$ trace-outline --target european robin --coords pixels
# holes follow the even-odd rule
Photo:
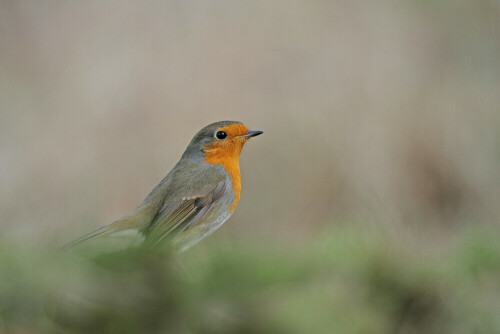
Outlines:
[[[104,226],[77,239],[63,248],[68,248],[81,242],[101,236],[107,235],[126,230],[135,230],[144,236],[146,242],[154,246],[166,238],[170,239],[175,249],[183,251],[195,244],[219,228],[233,213],[240,199],[241,187],[241,180],[239,162],[239,155],[246,141],[263,133],[262,131],[250,131],[242,122],[230,121],[221,121],[209,125],[200,130],[191,141],[179,161],[174,167],[148,195],[137,208],[109,225]]]

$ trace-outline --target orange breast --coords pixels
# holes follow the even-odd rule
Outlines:
[[[232,213],[234,211],[239,201],[241,192],[241,179],[239,163],[239,159],[231,157],[226,154],[220,150],[215,151],[217,152],[209,153],[205,153],[205,159],[207,163],[214,164],[219,164],[223,166],[232,178],[232,185],[234,196],[234,200],[230,209]]]
[[[232,184],[234,196],[234,201],[230,209],[233,213],[239,201],[241,190],[241,179],[239,163],[239,155],[243,147],[245,140],[238,138],[249,130],[242,124],[234,124],[218,129],[224,131],[228,134],[228,138],[224,140],[216,141],[210,145],[203,147],[206,162],[212,164],[221,164],[232,178]]]

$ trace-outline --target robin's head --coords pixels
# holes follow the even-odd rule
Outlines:
[[[219,122],[213,123],[205,127],[196,134],[190,143],[184,154],[184,157],[201,153],[208,159],[233,159],[238,157],[246,141],[255,136],[262,134],[262,131],[250,131],[243,123],[235,121],[223,121]]]

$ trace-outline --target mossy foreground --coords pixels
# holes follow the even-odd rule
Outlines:
[[[109,253],[89,245],[85,248],[64,253],[43,249],[26,249],[3,243],[0,247],[0,332],[7,333],[370,333],[500,333],[500,244],[498,235],[476,232],[464,234],[443,252],[416,252],[397,240],[351,228],[335,230],[293,245],[245,244],[225,243],[218,240],[194,248],[178,257],[165,250],[146,251],[137,249]]]

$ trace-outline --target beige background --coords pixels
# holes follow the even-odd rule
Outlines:
[[[59,243],[114,219],[134,208],[173,166],[196,131],[208,123],[226,119],[243,121],[249,127],[266,133],[247,144],[242,155],[243,192],[238,210],[219,233],[229,238],[294,239],[320,232],[326,225],[362,223],[398,234],[421,235],[440,242],[462,225],[497,224],[499,216],[500,181],[500,11],[498,1],[302,1],[180,1],[176,2],[94,1],[77,2],[0,1],[0,223],[4,237],[28,243]]]

